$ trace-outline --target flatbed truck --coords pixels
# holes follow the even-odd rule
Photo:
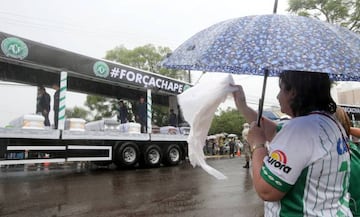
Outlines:
[[[47,163],[81,162],[83,161],[106,165],[113,163],[120,167],[132,167],[142,164],[152,167],[163,165],[177,165],[187,157],[187,133],[179,133],[175,135],[152,133],[151,116],[151,107],[153,103],[168,106],[179,114],[176,96],[192,85],[187,83],[157,74],[101,59],[97,59],[50,46],[6,33],[0,32],[1,49],[0,54],[0,80],[27,84],[35,86],[39,84],[49,87],[56,82],[60,83],[59,129],[43,128],[39,129],[19,127],[0,127],[0,166],[5,165]],[[65,129],[66,90],[90,94],[94,94],[121,99],[136,99],[141,95],[147,95],[148,113],[148,133],[130,132],[120,132],[116,130],[93,131]]]

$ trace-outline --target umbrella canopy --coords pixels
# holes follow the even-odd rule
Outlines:
[[[212,139],[216,139],[217,137],[215,135],[211,135],[207,137],[208,140]]]
[[[163,67],[178,69],[223,72],[260,75],[264,74],[267,70],[270,76],[276,76],[280,71],[287,70],[321,72],[328,73],[333,80],[350,81],[360,81],[360,36],[350,30],[318,20],[301,16],[272,14],[268,15],[249,16],[228,20],[214,25],[196,34],[181,45],[167,58],[162,63]]]

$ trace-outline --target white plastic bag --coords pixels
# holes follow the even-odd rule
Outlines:
[[[226,101],[227,95],[235,91],[235,88],[230,86],[230,84],[234,84],[233,77],[229,74],[223,74],[226,76],[219,76],[219,78],[213,79],[209,79],[205,77],[198,84],[178,95],[179,104],[184,118],[190,125],[190,133],[187,141],[189,146],[189,159],[194,168],[196,165],[201,166],[204,170],[218,179],[226,179],[227,177],[217,170],[207,165],[203,149],[210,126],[214,115],[220,103]]]

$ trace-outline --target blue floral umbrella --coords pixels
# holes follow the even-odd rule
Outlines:
[[[261,116],[267,76],[277,76],[281,71],[286,70],[306,71],[328,73],[333,80],[344,81],[360,81],[360,36],[350,30],[318,20],[301,16],[272,14],[268,15],[248,16],[229,20],[221,22],[201,31],[186,41],[161,63],[165,68],[233,73],[241,74],[265,75],[262,96],[259,105],[259,112]]]
[[[350,30],[318,20],[301,16],[272,14],[268,15],[249,16],[228,20],[214,25],[196,34],[177,48],[171,55],[162,62],[163,67],[178,69],[223,72],[246,74],[263,75],[265,70],[268,70],[270,76],[275,76],[283,70],[290,70],[320,72],[329,73],[334,80],[355,81],[360,81],[360,36]]]

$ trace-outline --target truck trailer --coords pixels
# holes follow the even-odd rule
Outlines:
[[[0,32],[1,49],[0,54],[0,80],[37,86],[39,84],[49,87],[55,83],[59,83],[60,87],[59,120],[59,129],[54,129],[36,126],[37,114],[26,114],[18,119],[19,126],[0,127],[0,165],[77,162],[92,162],[103,165],[114,163],[120,167],[132,167],[142,164],[152,167],[163,165],[177,165],[187,157],[187,135],[188,131],[187,127],[177,128],[176,133],[167,134],[155,132],[152,128],[151,117],[151,104],[157,104],[167,106],[172,109],[179,115],[176,96],[191,86],[190,84],[185,82],[110,61],[86,56],[47,45],[9,34]],[[68,90],[82,93],[98,95],[119,99],[136,99],[142,95],[146,95],[148,116],[147,134],[136,131],[119,132],[118,126],[114,128],[108,127],[108,121],[104,120],[100,123],[103,130],[88,130],[84,128],[73,129],[65,126],[69,123],[74,123],[78,120],[65,118],[66,100],[66,94]],[[127,123],[132,126],[137,123]]]

